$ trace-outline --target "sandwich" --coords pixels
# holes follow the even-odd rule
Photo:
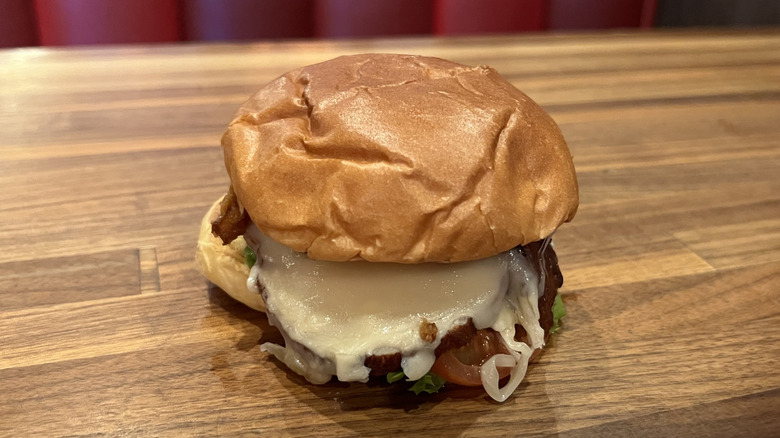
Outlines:
[[[472,67],[432,57],[385,54],[367,54],[342,57],[290,71],[266,85],[241,106],[221,139],[230,185],[225,195],[214,203],[201,224],[196,260],[205,277],[236,299],[263,312],[284,338],[284,345],[265,343],[260,348],[315,385],[332,381],[365,382],[373,378],[408,381],[414,391],[433,391],[446,384],[483,387],[489,396],[501,402],[511,396],[557,326],[563,307],[558,291],[563,281],[551,239],[558,226],[574,218],[578,205],[578,187],[572,157],[558,126],[541,107],[487,66]]]

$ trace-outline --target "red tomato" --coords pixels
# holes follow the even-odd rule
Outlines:
[[[450,350],[439,356],[431,369],[431,371],[449,382],[464,386],[482,386],[479,367],[495,354],[509,354],[498,333],[489,329],[484,329],[478,331],[469,344],[457,349]],[[504,367],[498,367],[500,380],[510,375],[511,368]]]

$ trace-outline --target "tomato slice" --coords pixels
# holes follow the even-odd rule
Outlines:
[[[469,344],[457,349],[450,350],[440,355],[430,370],[449,382],[464,386],[482,386],[479,367],[495,354],[510,354],[497,332],[490,329],[484,329],[478,331]],[[499,379],[509,376],[512,368],[506,367],[498,367]]]

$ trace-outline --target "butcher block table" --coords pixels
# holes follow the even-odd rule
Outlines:
[[[702,436],[780,436],[780,30],[696,31],[440,39],[414,39],[53,49],[35,48],[0,50],[0,436],[224,436],[260,433],[270,436]],[[416,397],[402,386],[383,383],[310,385],[259,349],[258,343],[281,338],[263,315],[234,301],[199,275],[193,258],[199,221],[210,204],[228,188],[219,140],[234,111],[254,91],[287,70],[340,55],[363,52],[401,52],[437,56],[464,63],[490,65],[543,106],[560,125],[573,154],[579,177],[581,203],[577,217],[554,235],[565,283],[561,292],[568,311],[563,326],[512,398],[497,404],[479,390],[450,387],[437,395]]]

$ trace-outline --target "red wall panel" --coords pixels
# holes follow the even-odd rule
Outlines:
[[[178,0],[35,0],[35,6],[38,17],[41,45],[119,44],[124,43],[140,43],[176,41],[180,39]]]
[[[36,29],[36,23],[35,16],[32,4],[29,0],[0,0],[0,47],[11,47],[30,46],[37,45],[38,41]]]
[[[622,28],[639,27],[644,12],[643,7],[644,0],[550,0],[550,7],[549,29],[556,30],[596,29],[613,28]]]
[[[435,33],[442,35],[454,35],[496,33],[512,33],[526,31],[540,31],[547,28],[547,0],[437,0],[435,6],[435,16],[434,27]]]
[[[433,0],[315,0],[315,35],[319,37],[335,38],[380,36],[389,35],[401,35],[428,34],[432,32],[433,22]]]
[[[284,38],[305,38],[313,35],[313,21],[312,16],[313,0],[182,0],[182,6],[185,40],[242,40]]]

